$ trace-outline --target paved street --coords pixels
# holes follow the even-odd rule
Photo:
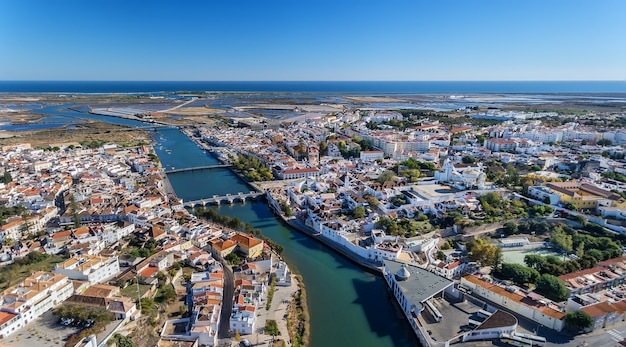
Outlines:
[[[229,324],[230,318],[232,311],[233,306],[234,284],[234,278],[233,274],[231,270],[223,259],[219,259],[222,265],[224,276],[224,284],[223,291],[222,308],[220,314],[220,321],[218,334],[218,338],[222,339],[230,337],[230,329]]]

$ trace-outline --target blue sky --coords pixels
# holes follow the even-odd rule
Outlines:
[[[521,1],[441,0],[374,1],[364,0],[221,0],[188,1],[46,0],[0,0],[0,80],[426,80],[626,80],[626,0],[525,0]]]

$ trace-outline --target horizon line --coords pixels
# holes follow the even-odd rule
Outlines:
[[[144,80],[140,79],[134,80],[123,80],[77,79],[58,80],[54,79],[45,79],[41,80],[33,79],[16,80],[12,79],[10,80],[0,80],[0,82],[214,82],[224,83],[243,82],[261,82],[266,83],[270,82],[285,83],[287,82],[292,83],[329,82],[338,82],[343,83],[347,82],[351,83],[366,82],[387,82],[404,83],[427,82],[431,83],[436,82],[473,82],[471,83],[480,82],[626,82],[626,79],[596,80],[588,79],[590,80],[573,80],[535,80],[531,79],[527,80],[168,80]]]

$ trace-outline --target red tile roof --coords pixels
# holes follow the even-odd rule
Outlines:
[[[156,267],[149,266],[139,273],[142,277],[146,278],[150,278],[154,275],[160,270],[158,269],[160,268]]]

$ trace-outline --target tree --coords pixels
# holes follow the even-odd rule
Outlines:
[[[520,285],[524,285],[528,283],[534,283],[539,276],[537,270],[531,268],[523,265],[511,263],[503,263],[500,271],[499,272],[504,278],[509,279],[516,283]]]
[[[227,226],[232,229],[237,230],[241,227],[242,223],[237,217],[233,217],[229,222]]]
[[[524,263],[529,267],[538,271],[540,271],[542,267],[546,262],[546,260],[543,256],[536,254],[529,254],[524,256]]]
[[[170,284],[164,287],[162,291],[162,297],[165,303],[172,303],[176,300],[177,296],[175,291],[172,285]]]
[[[568,330],[573,331],[571,332],[577,333],[582,331],[588,328],[591,328],[594,322],[593,318],[585,312],[581,310],[572,311],[567,313],[564,318],[565,324]]]
[[[182,317],[183,316],[188,312],[188,306],[186,305],[180,305],[179,308],[179,313]]]
[[[79,228],[81,225],[81,221],[79,212],[78,208],[78,204],[75,199],[74,195],[70,195],[69,198],[69,207],[72,214],[73,221],[74,225],[74,228]]]
[[[118,347],[132,347],[133,345],[132,339],[128,337],[118,333],[115,333],[111,338],[107,344],[111,343],[110,344],[114,343]]]
[[[501,263],[501,256],[502,258],[501,250],[496,246],[488,243],[483,239],[479,238],[469,242],[467,246],[468,251],[470,252],[469,257],[472,261],[476,261],[482,266],[493,266]]]
[[[237,254],[233,253],[231,253],[225,256],[225,260],[231,265],[235,265],[239,264],[242,260]]]
[[[476,162],[477,160],[477,159],[470,155],[467,155],[462,158],[462,162],[466,164],[472,164]]]
[[[320,156],[321,155],[326,155],[328,152],[328,145],[326,141],[321,141],[319,145]]]
[[[241,341],[241,337],[238,329],[236,329],[235,333],[234,340],[238,342]]]
[[[569,295],[568,291],[564,284],[562,280],[555,276],[548,274],[543,274],[537,279],[535,291],[540,294],[552,300],[557,301],[563,301],[567,299]]]
[[[281,209],[285,216],[289,217],[293,215],[290,205],[285,201],[281,201],[280,204],[279,203]]]
[[[379,202],[379,201],[375,196],[371,195],[364,195],[364,197],[368,204],[369,205],[373,207],[378,206]]]
[[[265,333],[273,336],[277,336],[280,335],[280,332],[278,328],[276,320],[271,319],[267,319],[269,320],[266,320],[265,331]]]
[[[518,226],[515,222],[509,221],[504,224],[504,228],[503,230],[505,234],[510,235],[516,234],[518,231]]]
[[[126,287],[127,282],[123,278],[119,278],[116,283],[118,287],[122,289]]]
[[[155,306],[154,301],[150,298],[145,297],[140,299],[140,301],[142,313],[148,315],[152,315],[154,312]]]
[[[12,182],[12,178],[11,174],[7,171],[5,170],[2,177],[0,177],[0,183],[8,184],[8,183]]]
[[[382,184],[386,182],[391,181],[395,179],[395,174],[394,172],[389,170],[385,170],[378,178],[377,181]]]
[[[354,208],[352,212],[352,217],[356,219],[359,219],[365,217],[366,213],[365,208],[362,206],[358,206]]]
[[[573,245],[572,236],[568,234],[561,228],[557,227],[553,232],[550,239],[550,242],[557,247],[568,253],[573,250]]]
[[[576,248],[576,253],[577,257],[581,258],[584,254],[584,242],[580,242]]]

